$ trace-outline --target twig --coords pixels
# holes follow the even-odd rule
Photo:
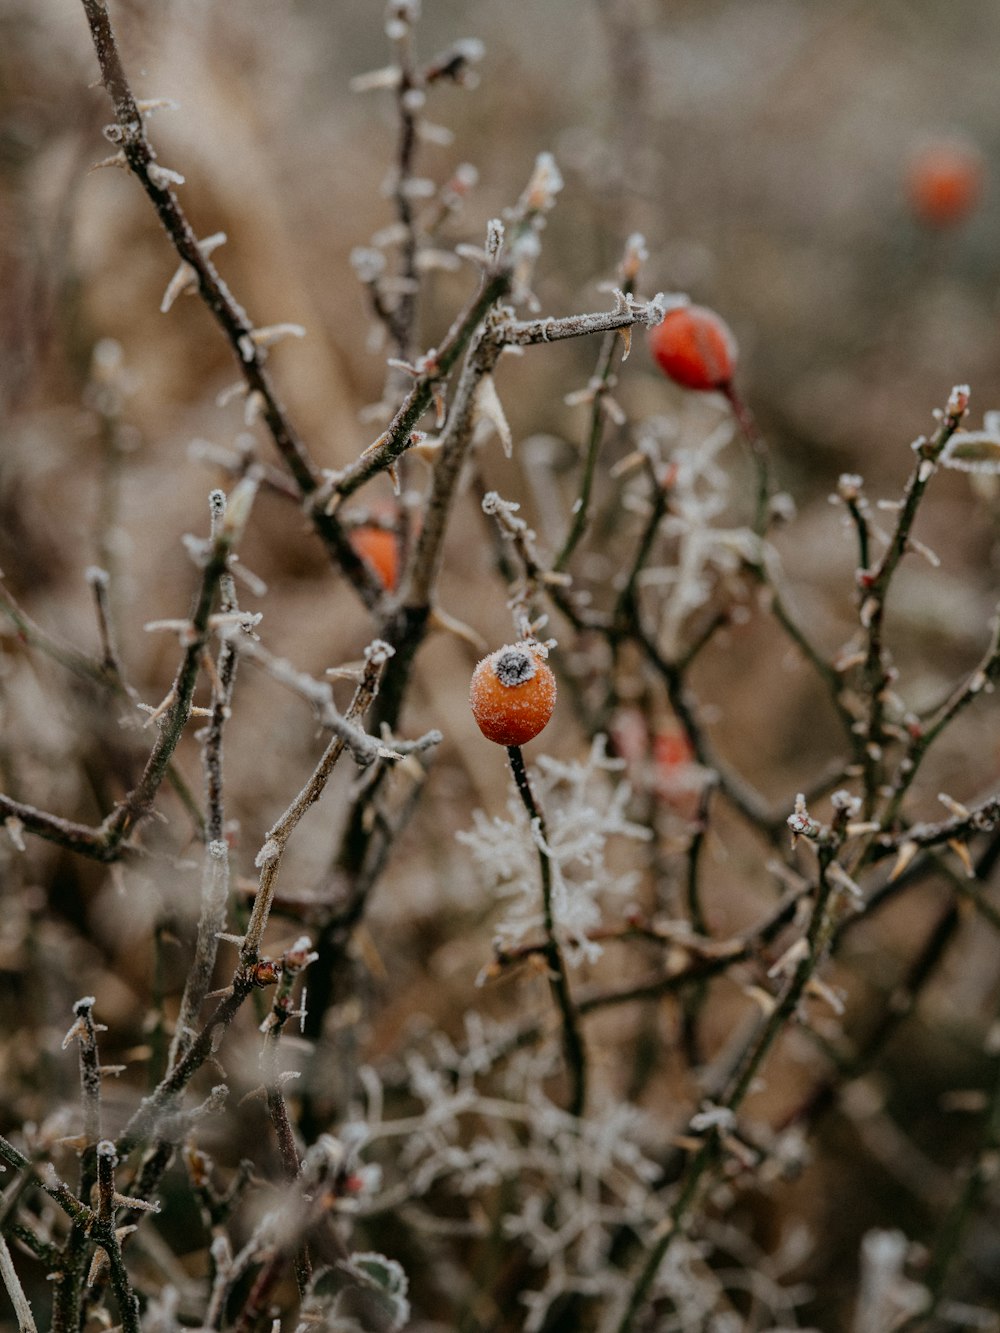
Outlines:
[[[146,133],[143,115],[128,81],[104,0],[82,0],[101,70],[103,84],[112,100],[117,121],[111,139],[119,144],[126,163],[142,184],[182,263],[184,273],[194,285],[226,337],[250,394],[254,396],[276,447],[305,500],[319,489],[322,477],[282,405],[265,366],[266,349],[249,317],[232,295],[211,260],[208,245],[199,242],[171,185],[176,176],[160,167]],[[381,591],[362,562],[353,551],[336,518],[322,505],[308,508],[313,525],[334,561],[340,566],[368,607],[376,605]]]
[[[267,1106],[276,1137],[285,1177],[290,1182],[295,1181],[299,1175],[301,1163],[282,1089],[282,1080],[278,1067],[278,1057],[280,1038],[292,1010],[292,992],[299,976],[316,957],[308,937],[301,937],[280,958],[281,973],[270,1011],[264,1025],[264,1040],[261,1061],[264,1070]],[[307,1245],[303,1242],[296,1252],[295,1263],[296,1275],[300,1296],[305,1296],[312,1273],[312,1266]]]
[[[231,511],[237,518],[223,524],[208,550],[193,611],[185,633],[185,651],[168,697],[170,703],[160,718],[158,734],[138,783],[97,828],[81,825],[0,795],[0,818],[17,817],[28,831],[99,861],[114,861],[123,854],[128,837],[151,811],[157,793],[167,773],[172,756],[190,716],[191,704],[209,631],[209,620],[218,585],[228,568],[229,557],[246,520],[255,485],[244,480],[237,486]],[[238,501],[234,499],[243,488]]]
[[[219,933],[224,930],[229,890],[229,850],[224,835],[223,780],[223,731],[229,715],[239,656],[231,639],[224,635],[214,672],[211,716],[204,735],[202,758],[206,797],[206,845],[203,858],[201,900],[194,955],[185,981],[168,1060],[172,1066],[186,1048],[199,1011],[211,985],[217,954]],[[232,574],[227,573],[220,579],[220,610],[226,616],[238,610]],[[221,524],[225,511],[225,496],[220,490],[213,493],[213,520],[216,527]]]
[[[748,1093],[773,1044],[794,1015],[808,983],[823,960],[831,942],[836,884],[828,872],[844,836],[847,804],[838,806],[833,827],[826,829],[812,821],[792,825],[793,830],[816,841],[819,860],[815,902],[804,939],[802,954],[768,1015],[762,1021],[732,1073],[718,1105],[718,1124],[714,1120],[704,1132],[701,1144],[689,1160],[678,1185],[675,1201],[655,1234],[651,1247],[638,1267],[624,1313],[618,1326],[618,1333],[630,1333],[646,1301],[656,1275],[671,1244],[682,1231],[704,1179],[722,1159],[724,1147],[722,1128],[729,1124]],[[806,814],[803,801],[792,818]]]
[[[921,439],[914,444],[918,462],[907,483],[896,524],[888,545],[876,567],[860,571],[860,618],[867,635],[865,659],[861,669],[869,703],[864,732],[864,818],[871,819],[876,809],[883,768],[883,749],[886,737],[884,725],[886,693],[892,679],[891,664],[884,641],[884,612],[890,584],[897,567],[909,547],[911,531],[918,508],[943,451],[967,412],[969,392],[966,386],[955,386],[940,420],[940,425],[931,440]]]
[[[545,820],[531,787],[520,746],[509,746],[507,752],[517,790],[528,814],[538,851],[542,888],[543,922],[546,939],[544,955],[548,967],[550,984],[562,1021],[564,1051],[572,1088],[568,1110],[571,1115],[578,1117],[584,1113],[587,1085],[587,1055],[570,991],[565,963],[556,933],[552,907],[552,873]]]
[[[619,335],[610,332],[605,335],[588,392],[591,398],[590,425],[580,484],[580,491],[572,510],[572,520],[563,543],[553,562],[553,570],[563,571],[590,524],[592,493],[600,447],[604,433],[605,417],[605,402],[613,384],[612,367]]]
[[[260,875],[256,897],[241,949],[241,956],[244,966],[252,966],[258,959],[260,946],[273,899],[279,867],[288,840],[302,816],[320,797],[335,765],[350,742],[357,748],[359,735],[368,746],[368,762],[377,757],[378,746],[354,725],[353,719],[366,713],[376,695],[383,668],[392,655],[392,649],[381,640],[376,640],[367,648],[364,673],[346,716],[341,718],[330,702],[323,714],[323,720],[335,733],[306,784],[286,810],[269,830],[257,859]]]
[[[30,1305],[14,1267],[7,1243],[0,1234],[0,1277],[11,1299],[18,1325],[19,1333],[38,1333]]]

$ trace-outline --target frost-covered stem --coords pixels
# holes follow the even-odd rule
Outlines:
[[[94,859],[105,862],[120,859],[124,840],[149,813],[190,714],[191,703],[208,632],[208,622],[219,581],[225,573],[236,533],[225,528],[213,543],[205,565],[191,620],[183,658],[171,690],[172,703],[161,719],[158,735],[138,783],[96,829],[53,816],[0,795],[0,817],[16,816],[29,831]]]
[[[101,862],[115,861],[123,854],[117,843],[109,845],[104,838],[102,828],[85,825],[49,813],[0,793],[0,820],[14,819],[27,831],[67,849]]]
[[[771,473],[769,450],[748,405],[731,381],[720,390],[729,403],[741,434],[750,452],[756,474],[757,483],[753,531],[762,538],[766,532],[770,521]]]
[[[210,988],[218,949],[218,936],[225,926],[229,889],[229,850],[225,839],[215,838],[205,845],[202,862],[201,905],[194,954],[185,982],[168,1059],[168,1068],[172,1067],[183,1054],[192,1040],[199,1010]]]
[[[449,411],[422,524],[403,581],[402,602],[384,631],[395,652],[394,659],[386,674],[378,718],[392,729],[397,724],[415,659],[427,633],[436,582],[442,564],[444,539],[462,467],[471,445],[476,419],[476,398],[483,377],[489,374],[500,354],[499,343],[485,333],[478,337],[469,349]]]
[[[13,1264],[6,1241],[0,1235],[0,1277],[10,1297],[17,1321],[19,1333],[37,1333],[37,1327],[34,1320],[30,1304],[25,1294]]]
[[[615,989],[584,992],[577,1000],[577,1011],[582,1015],[622,1004],[642,1002],[680,991],[726,972],[736,964],[752,958],[761,947],[775,938],[794,916],[794,907],[801,895],[796,895],[781,906],[765,925],[741,940],[721,942],[707,952],[698,951],[684,967]]]
[[[222,998],[181,1058],[170,1069],[151,1094],[140,1103],[116,1141],[119,1157],[124,1160],[136,1147],[148,1140],[162,1115],[169,1110],[195,1073],[214,1054],[236,1014],[255,986],[262,984],[251,970],[239,968],[230,988]]]
[[[952,842],[951,833],[957,826],[959,843],[979,832],[991,832],[991,836],[973,864],[974,877],[956,876],[949,865],[925,846],[916,848],[922,855],[911,853],[909,863],[894,876],[886,879],[867,894],[862,912],[851,914],[841,921],[836,932],[835,949],[839,947],[842,937],[862,922],[870,919],[883,907],[909,888],[933,874],[940,874],[952,881],[957,891],[970,899],[984,917],[992,923],[991,913],[981,894],[974,892],[973,885],[986,885],[1000,859],[1000,798],[993,798],[970,811],[969,817],[939,825],[915,826],[933,839],[935,829],[939,835],[929,845]],[[907,841],[906,833],[897,835],[879,834],[876,847],[867,854],[869,860],[876,861],[890,855],[898,856]]]
[[[92,1209],[80,1201],[65,1184],[53,1175],[51,1178],[37,1177],[37,1183],[47,1195],[60,1205],[71,1219],[90,1226],[95,1216]],[[31,1159],[14,1146],[8,1139],[0,1134],[0,1158],[15,1169],[35,1175],[35,1166]]]
[[[593,393],[587,449],[580,481],[580,491],[573,508],[573,518],[562,547],[555,558],[552,568],[556,571],[564,570],[589,525],[591,513],[591,499],[597,461],[604,432],[605,415],[604,402],[611,388],[614,353],[618,338],[617,333],[609,332],[603,342],[592,381]]]
[[[119,140],[127,164],[142,184],[182,263],[188,266],[202,299],[227,338],[248,390],[261,405],[261,414],[276,447],[304,499],[312,495],[320,485],[321,475],[278,397],[264,363],[265,349],[254,340],[254,325],[221,278],[210,257],[200,245],[173,189],[157,180],[156,155],[146,135],[143,119],[125,72],[104,0],[82,0],[101,70],[102,81],[113,102]],[[310,515],[317,534],[369,608],[375,605],[380,592],[363,563],[355,554],[337,519],[322,506],[310,506]]]
[[[264,405],[263,416],[284,460],[304,495],[315,490],[320,480],[299,438],[288,422],[264,368],[263,353],[252,340],[253,323],[236,302],[208,256],[204,254],[173,190],[157,182],[149,170],[156,162],[156,154],[148,140],[143,119],[124,68],[104,0],[82,0],[101,71],[101,82],[111,97],[125,159],[141,183],[181,260],[192,268],[201,296],[224,331],[250,391],[259,393]]]
[[[484,377],[490,374],[500,356],[502,343],[485,333],[470,348],[456,388],[446,427],[441,437],[441,450],[435,465],[431,490],[424,510],[422,527],[415,545],[405,596],[407,607],[429,607],[442,563],[444,537],[462,467],[469,450],[477,418],[477,396]]]
[[[734,1110],[741,1105],[776,1038],[793,1016],[807,984],[825,956],[831,939],[833,919],[830,909],[834,895],[834,884],[826,873],[833,858],[833,848],[821,848],[817,897],[806,935],[808,952],[800,961],[775,1006],[735,1071],[723,1101],[725,1107]]]
[[[58,1247],[43,1239],[30,1227],[23,1222],[11,1221],[0,1228],[0,1234],[8,1235],[19,1242],[25,1251],[35,1256],[52,1274],[60,1268],[61,1256]]]
[[[115,1211],[118,1199],[115,1188],[115,1169],[118,1159],[114,1144],[103,1140],[97,1147],[97,1177],[98,1211],[92,1237],[106,1252],[110,1271],[110,1281],[116,1297],[124,1333],[140,1333],[139,1305],[126,1268],[115,1224]]]
[[[80,1199],[90,1200],[96,1185],[100,1189],[101,1172],[101,1074],[93,1013],[94,997],[88,996],[76,1002],[73,1008],[75,1021],[69,1037],[76,1037],[79,1048],[79,1067],[84,1116],[84,1148],[80,1156],[77,1193]],[[78,1217],[73,1220],[60,1260],[55,1305],[59,1311],[58,1319],[66,1330],[77,1327],[83,1294],[83,1281],[90,1228],[89,1221]]]
[[[114,1171],[118,1161],[114,1146],[110,1141],[104,1140],[96,1147],[98,1218],[101,1223],[113,1223],[115,1207],[115,1182]]]
[[[130,697],[134,697],[125,684],[122,670],[116,646],[109,592],[110,577],[106,570],[96,568],[89,571],[87,575],[93,594],[101,647],[101,665],[111,679],[119,682]]]
[[[45,1193],[63,1208],[71,1220],[69,1236],[51,1268],[53,1276],[52,1333],[78,1333],[88,1238],[97,1216],[90,1207],[82,1203],[53,1172],[47,1177],[37,1177],[33,1162],[5,1138],[0,1135],[0,1158],[38,1183]]]
[[[579,1025],[578,1015],[572,1000],[564,958],[556,936],[552,905],[552,874],[548,848],[548,836],[543,813],[534,796],[519,746],[509,746],[507,751],[516,786],[529,817],[538,850],[542,888],[544,930],[546,938],[544,954],[548,967],[550,984],[562,1020],[564,1053],[571,1082],[569,1113],[577,1117],[583,1114],[586,1100],[587,1068],[587,1055]]]
[[[978,833],[996,831],[1000,825],[1000,795],[994,795],[971,807],[964,813],[939,822],[923,822],[915,824],[899,834],[882,834],[875,837],[868,859],[876,861],[898,852],[905,845],[910,844],[919,849],[955,842],[961,843]]]
[[[222,839],[224,831],[223,776],[223,735],[225,723],[229,715],[239,655],[231,638],[224,637],[219,650],[215,673],[211,713],[203,745],[203,768],[206,802],[206,841],[216,841]],[[233,577],[228,573],[220,580],[220,611],[224,614],[236,612],[237,606]]]
[[[209,631],[209,620],[220,581],[226,573],[237,532],[225,526],[212,542],[191,617],[184,655],[171,689],[172,703],[159,723],[159,733],[138,783],[101,827],[103,835],[110,846],[118,845],[149,812],[172,756],[189,718],[192,700]]]
[[[101,70],[103,84],[112,100],[122,148],[127,162],[148,195],[180,258],[192,269],[201,296],[226,335],[250,391],[260,394],[263,405],[263,414],[274,440],[304,495],[318,486],[318,474],[278,401],[263,363],[263,351],[253,342],[254,325],[234,299],[209,258],[203,252],[173,190],[157,182],[150,170],[157,158],[146,134],[143,118],[127,78],[104,0],[82,0]]]
[[[892,787],[881,821],[884,828],[891,828],[895,823],[905,796],[916,776],[922,762],[933,743],[954,718],[982,693],[993,688],[1000,677],[1000,611],[994,621],[991,642],[982,660],[965,682],[961,685],[935,710],[924,720],[914,725],[905,755],[898,765]]]
[[[433,368],[419,376],[384,434],[351,465],[340,473],[332,489],[333,498],[345,499],[372,477],[391,466],[410,446],[412,433],[425,411],[432,406],[436,389],[457,363],[493,305],[509,293],[512,279],[509,270],[500,268],[485,272],[478,292],[464,312],[458,316],[434,357]],[[329,507],[328,500],[324,500],[321,509]]]
[[[224,837],[223,776],[223,729],[229,714],[238,659],[234,643],[224,637],[216,665],[211,713],[204,740],[202,756],[206,798],[206,842],[202,865],[201,901],[194,956],[186,978],[167,1065],[173,1065],[189,1043],[202,1004],[211,985],[218,949],[218,935],[225,927],[229,888],[229,849]],[[226,573],[220,581],[220,609],[224,614],[236,610],[236,598],[232,576]]]
[[[293,1182],[300,1175],[301,1163],[281,1085],[278,1063],[280,1038],[292,1008],[292,993],[295,983],[307,960],[297,960],[293,964],[287,954],[283,960],[282,972],[275,994],[264,1037],[261,1061],[265,1074],[267,1107],[276,1138],[286,1180]],[[312,1266],[308,1247],[303,1239],[295,1254],[295,1272],[300,1297],[305,1295],[312,1273]],[[299,948],[298,953],[304,955],[305,950]]]
[[[846,507],[855,527],[857,537],[859,568],[866,571],[870,566],[871,534],[867,516],[862,507],[859,496],[849,496],[845,501]]]
[[[669,493],[656,474],[651,462],[647,458],[647,470],[652,486],[652,496],[650,509],[623,586],[616,603],[611,622],[620,638],[636,632],[640,622],[637,586],[639,577],[650,555],[661,522],[668,509]]]
[[[934,975],[958,929],[962,918],[954,898],[934,925],[927,939],[908,968],[904,980],[894,987],[875,1023],[868,1031],[847,1062],[838,1064],[836,1070],[813,1088],[805,1099],[784,1117],[777,1128],[782,1131],[790,1126],[816,1120],[835,1100],[839,1090],[866,1072],[899,1026],[913,1013],[922,991]],[[834,933],[833,953],[842,935],[842,930]],[[955,884],[956,893],[961,891],[961,885]]]
[[[688,918],[694,931],[700,936],[707,937],[709,932],[701,898],[700,870],[702,853],[708,828],[709,808],[715,784],[709,781],[700,794],[695,826],[686,854],[687,866],[685,881],[685,895]],[[683,1043],[690,1063],[693,1067],[701,1062],[698,1037],[698,1019],[708,992],[707,982],[703,981],[692,988],[690,996],[686,996],[683,1008]]]
[[[265,1034],[261,1062],[267,1077],[267,1103],[275,1133],[286,1179],[292,1181],[298,1176],[301,1163],[281,1089],[277,1065],[280,1037],[291,1008],[291,994],[297,974],[285,968],[276,990],[269,1019],[269,1025]]]
[[[114,689],[116,683],[110,678],[105,664],[61,641],[46,632],[26,613],[7,588],[0,575],[0,610],[14,626],[21,642],[42,652],[47,656],[76,675],[100,685]]]
[[[111,1281],[118,1304],[122,1333],[142,1333],[138,1298],[132,1288],[131,1281],[124,1260],[120,1243],[112,1227],[107,1233],[98,1237],[107,1255],[110,1269]]]
[[[94,997],[88,996],[76,1002],[74,1009],[76,1020],[74,1030],[77,1037],[79,1054],[79,1070],[84,1117],[83,1134],[85,1142],[85,1150],[81,1158],[81,1178],[79,1192],[81,1198],[89,1197],[90,1187],[93,1182],[92,1165],[87,1166],[91,1153],[101,1137],[101,1072],[93,1013]]]
[[[925,491],[936,470],[938,461],[948,442],[958,428],[967,410],[968,390],[957,386],[952,393],[938,429],[930,440],[919,440],[914,448],[919,460],[906,485],[903,502],[889,543],[876,568],[859,571],[862,622],[867,632],[867,649],[862,671],[868,698],[868,714],[864,735],[865,747],[863,764],[864,818],[871,819],[877,806],[883,770],[882,753],[885,740],[884,720],[886,691],[891,681],[891,667],[883,637],[885,604],[891,580],[901,559],[907,550],[914,520]]]
[[[396,356],[407,362],[412,361],[419,285],[417,265],[418,240],[410,191],[417,140],[417,122],[411,95],[415,87],[412,15],[401,12],[399,19],[402,27],[395,43],[399,77],[396,92],[398,124],[398,144],[393,200],[403,237],[400,247],[400,276],[404,284],[392,315],[390,326],[396,345]]]
[[[523,568],[523,583],[517,594],[519,601],[528,602],[541,588],[576,630],[596,629],[606,631],[610,623],[604,616],[582,608],[573,594],[570,577],[544,564],[535,546],[535,535],[524,521],[513,512],[515,507],[504,501],[494,492],[487,492],[482,501],[482,511],[495,519],[494,532],[500,531],[501,541],[496,553],[496,562],[500,573],[507,583],[514,585],[517,572],[512,562],[507,559],[506,547],[508,542],[515,550]]]
[[[0,577],[0,610],[14,625],[22,642],[40,651],[74,674],[109,689],[116,696],[131,702],[132,693],[120,675],[109,669],[109,665],[81,652],[48,634],[29,616],[12,596]],[[0,815],[18,817],[35,833],[100,860],[114,858],[100,855],[92,836],[96,831],[86,826],[45,813],[31,806],[0,795]],[[201,816],[190,790],[172,762],[166,775],[188,811],[200,826]]]
[[[594,334],[629,329],[637,325],[647,326],[662,314],[662,308],[651,303],[629,302],[626,308],[573,315],[561,318],[543,318],[527,321],[509,321],[502,326],[503,342],[508,345],[524,347]]]
[[[258,960],[260,947],[271,906],[281,860],[289,838],[306,811],[320,799],[332,771],[347,746],[349,730],[353,730],[354,719],[364,715],[376,696],[384,665],[392,655],[392,649],[381,640],[374,640],[367,650],[364,672],[345,717],[341,720],[346,726],[338,728],[303,788],[267,833],[264,844],[258,856],[260,873],[257,893],[241,949],[241,960],[244,967],[250,967]]]
[[[833,921],[831,909],[836,890],[827,873],[837,846],[832,842],[818,847],[820,859],[816,900],[806,935],[808,949],[797,965],[770,1013],[755,1034],[735,1070],[719,1106],[724,1111],[737,1112],[775,1041],[794,1015],[808,983],[825,955],[830,940]],[[618,1333],[631,1333],[644,1306],[657,1273],[673,1240],[682,1233],[705,1178],[723,1158],[723,1145],[719,1130],[713,1127],[706,1134],[700,1147],[690,1159],[680,1181],[676,1198],[667,1216],[657,1229],[654,1243],[638,1269],[626,1309],[618,1326]]]
[[[22,642],[41,651],[69,671],[108,689],[116,696],[128,702],[134,702],[134,692],[124,679],[117,662],[99,661],[46,633],[20,606],[6,588],[0,575],[0,610],[14,625]],[[94,839],[99,830],[49,814],[0,794],[0,817],[18,817],[31,832],[98,860],[117,859],[116,849],[101,848]],[[203,820],[191,790],[172,761],[167,768],[166,776],[201,834]]]

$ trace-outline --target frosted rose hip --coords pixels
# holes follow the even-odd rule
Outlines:
[[[506,746],[518,746],[532,739],[544,728],[552,714],[556,698],[556,680],[540,649],[517,644],[502,647],[479,662],[473,673],[470,691],[470,702],[475,719],[482,733],[490,740]]]
[[[718,315],[704,307],[692,305],[670,310],[661,323],[651,330],[649,338],[651,352],[663,372],[681,386],[691,389],[705,391],[725,388],[732,380],[736,367],[738,352],[736,340],[728,326]]]

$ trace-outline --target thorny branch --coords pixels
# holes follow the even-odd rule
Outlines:
[[[265,422],[289,476],[234,454],[224,464],[241,476],[227,514],[217,492],[195,605],[180,629],[182,657],[140,780],[103,822],[91,828],[2,795],[0,813],[16,846],[23,830],[101,862],[125,857],[167,778],[203,671],[212,683],[211,710],[201,739],[205,792],[201,917],[166,1070],[112,1140],[90,996],[77,1002],[71,1036],[79,1041],[82,1124],[76,1192],[5,1138],[0,1156],[22,1176],[3,1196],[2,1227],[53,1271],[53,1327],[76,1333],[112,1290],[123,1329],[139,1330],[139,1301],[121,1250],[128,1220],[147,1210],[180,1141],[227,1096],[219,1084],[200,1107],[186,1109],[182,1099],[196,1073],[211,1065],[247,997],[274,987],[262,1034],[263,1090],[290,1198],[279,1229],[262,1221],[235,1257],[222,1231],[252,1173],[244,1168],[225,1200],[204,1183],[212,1171],[190,1143],[187,1162],[214,1235],[206,1326],[251,1331],[263,1323],[293,1267],[302,1308],[314,1297],[326,1245],[339,1278],[356,1258],[328,1222],[346,1192],[353,1148],[310,1143],[278,1059],[289,1017],[320,1037],[355,927],[423,786],[424,769],[411,760],[412,793],[390,813],[388,766],[438,743],[434,731],[408,743],[393,736],[411,689],[414,661],[438,615],[438,587],[461,481],[481,421],[511,444],[497,389],[503,353],[575,337],[604,335],[586,400],[591,414],[570,517],[541,540],[494,491],[484,501],[521,565],[510,599],[518,620],[531,621],[545,596],[576,636],[562,656],[580,722],[591,732],[640,694],[646,743],[668,710],[706,781],[687,815],[656,817],[657,792],[639,762],[628,760],[647,798],[643,820],[672,844],[659,863],[644,864],[634,890],[657,904],[649,914],[631,904],[586,932],[586,943],[654,959],[645,974],[571,988],[557,932],[547,828],[518,752],[510,752],[516,785],[533,827],[542,889],[541,927],[528,942],[497,953],[498,969],[529,959],[546,964],[570,1085],[569,1116],[535,1092],[539,1121],[568,1158],[538,1214],[511,1162],[522,1142],[475,1165],[496,1195],[495,1215],[484,1223],[475,1191],[468,1216],[433,1219],[437,1237],[454,1232],[494,1259],[518,1226],[515,1257],[468,1294],[500,1311],[510,1290],[537,1299],[535,1314],[546,1301],[604,1299],[611,1290],[568,1270],[572,1241],[555,1235],[565,1197],[588,1226],[620,1161],[590,1199],[573,1153],[600,1124],[599,1060],[588,1058],[598,1013],[675,996],[691,1022],[722,977],[755,995],[761,1015],[703,1077],[711,1096],[660,1149],[660,1176],[645,1178],[641,1205],[606,1212],[596,1283],[639,1236],[645,1248],[630,1276],[616,1273],[621,1331],[636,1327],[680,1238],[699,1226],[707,1190],[737,1161],[761,1165],[767,1153],[738,1121],[748,1096],[786,1031],[833,995],[822,974],[848,934],[917,882],[941,872],[949,899],[851,1055],[825,1041],[832,1068],[789,1120],[812,1122],[846,1078],[866,1069],[916,1002],[958,934],[963,898],[996,928],[1000,917],[984,891],[1000,850],[1000,795],[963,805],[944,796],[949,818],[911,823],[906,799],[930,749],[957,717],[1000,679],[1000,625],[977,668],[922,717],[907,712],[899,698],[884,613],[925,492],[966,412],[967,390],[955,389],[932,440],[924,440],[883,553],[857,477],[840,481],[859,554],[861,651],[852,662],[829,661],[797,621],[764,544],[776,509],[768,452],[744,401],[725,391],[756,468],[756,489],[737,571],[758,581],[761,605],[809,663],[842,723],[849,753],[830,767],[861,794],[834,793],[829,824],[813,818],[801,797],[788,824],[810,855],[783,854],[773,875],[789,889],[751,929],[720,936],[705,892],[717,790],[764,842],[778,849],[787,822],[715,748],[709,717],[692,684],[719,631],[736,617],[722,592],[664,650],[647,584],[673,504],[670,465],[641,450],[643,520],[614,549],[622,558],[604,610],[585,591],[587,538],[596,528],[607,419],[628,426],[612,396],[619,338],[626,355],[632,328],[657,322],[671,299],[636,299],[637,254],[627,255],[612,311],[523,319],[541,227],[560,184],[552,160],[541,157],[529,187],[474,259],[480,285],[438,346],[418,356],[423,247],[449,208],[444,189],[427,218],[418,216],[415,156],[425,90],[440,79],[460,80],[472,53],[457,46],[422,68],[415,58],[413,0],[391,0],[389,19],[399,139],[389,193],[396,216],[394,285],[366,282],[394,345],[386,394],[397,408],[385,432],[339,474],[320,471],[287,415],[265,366],[271,331],[256,327],[227,288],[210,256],[219,237],[198,240],[176,196],[180,176],[159,163],[125,73],[104,0],[82,0],[115,119],[105,133],[147,193],[182,263],[170,290],[196,289],[222,330],[242,373],[248,404]],[[377,627],[347,712],[336,709],[332,688],[264,649],[238,610],[229,567],[255,488],[262,483],[298,501]],[[241,658],[307,700],[327,738],[323,755],[260,846],[254,902],[242,935],[225,935],[230,867],[222,752]],[[288,842],[347,749],[360,771],[329,877],[336,890],[313,907],[318,948],[304,935],[272,958],[263,949]],[[381,471],[391,473],[416,444],[433,470],[423,503],[408,495],[399,586],[384,589],[350,543],[357,512],[345,503]],[[1000,1135],[1000,1081],[988,1099],[980,1147],[933,1250],[921,1320],[941,1313],[946,1280],[968,1222],[985,1194]],[[45,634],[1,588],[0,607],[22,640],[119,698],[134,699],[118,659],[105,577],[91,572],[102,650],[95,660]],[[433,1132],[457,1155],[441,1106],[477,1093],[442,1061],[439,1070],[409,1068],[394,1091],[426,1098],[423,1114],[402,1116],[382,1137],[406,1137],[409,1170]],[[474,1074],[484,1080],[546,1035],[546,1023],[518,1024]],[[34,1324],[5,1244],[0,1240],[0,1270],[25,1329]],[[210,996],[220,937],[240,948],[229,987]],[[596,646],[610,667],[598,693],[572,658]],[[549,1244],[542,1291],[514,1270],[540,1244]],[[57,1245],[41,1214],[14,1214],[28,1199],[67,1216]],[[410,1171],[395,1219],[409,1224],[420,1195]],[[301,975],[316,960],[321,974],[309,1015]],[[378,1102],[375,1071],[354,1069],[369,1101]],[[416,428],[433,408],[437,437],[421,442]],[[687,1041],[685,1076],[699,1061],[699,1041]],[[382,1262],[380,1296],[391,1290],[391,1260]],[[521,1106],[518,1135],[537,1132]],[[973,877],[966,883],[948,864],[953,855]],[[670,901],[683,919],[666,920],[660,908]],[[374,708],[376,738],[359,723]]]

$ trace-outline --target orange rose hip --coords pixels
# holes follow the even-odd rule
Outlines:
[[[372,568],[384,588],[390,592],[396,589],[399,577],[399,540],[395,532],[374,526],[363,525],[351,531],[349,540],[356,553]]]
[[[473,672],[470,691],[470,703],[477,724],[485,737],[507,747],[518,746],[532,739],[544,728],[552,714],[556,698],[556,680],[539,647],[516,644],[502,647],[480,661]]]
[[[736,367],[738,352],[736,340],[727,324],[712,310],[695,304],[670,310],[662,321],[649,332],[650,350],[661,370],[676,383],[686,388],[700,391],[725,390],[732,380]]]
[[[982,156],[972,144],[957,139],[937,141],[926,145],[910,159],[905,184],[910,207],[919,221],[932,227],[945,228],[960,223],[974,210],[983,192],[985,172]]]

